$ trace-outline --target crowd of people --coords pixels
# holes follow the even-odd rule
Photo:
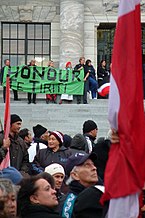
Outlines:
[[[0,137],[0,166],[1,166],[9,152],[10,160],[10,166],[0,170],[0,217],[26,218],[39,217],[65,217],[63,218],[74,217],[78,218],[82,217],[99,218],[103,217],[107,210],[101,205],[100,200],[104,190],[103,182],[104,178],[104,172],[108,156],[110,145],[110,138],[101,138],[97,140],[98,125],[92,120],[86,120],[83,124],[81,133],[77,133],[72,137],[59,131],[50,130],[46,127],[40,124],[33,126],[33,133],[27,128],[21,129],[22,119],[18,114],[11,114],[10,133],[8,138],[4,140],[4,132],[1,130]],[[86,201],[89,197],[90,201]]]
[[[97,91],[99,87],[105,83],[109,82],[110,74],[108,70],[107,72],[106,65],[106,61],[102,60],[98,67],[97,72],[96,71],[92,64],[92,62],[89,58],[85,62],[85,57],[80,57],[79,62],[80,63],[73,67],[71,62],[67,62],[65,68],[66,69],[71,69],[77,71],[83,69],[84,69],[84,89],[83,96],[79,95],[75,98],[77,98],[77,104],[84,103],[82,104],[86,104],[88,103],[87,98],[87,93],[89,92],[91,96],[92,99],[103,98],[108,98],[108,95],[104,96],[99,96],[101,95]],[[60,99],[59,104],[62,104],[65,100],[65,102],[69,103],[73,101],[73,95],[63,94],[62,94]],[[46,104],[53,103],[57,103],[56,98],[57,100],[57,94],[46,94]],[[6,66],[9,67],[11,66],[11,63],[9,59],[4,60],[4,66],[1,70],[0,76],[1,80],[1,85],[3,85],[3,80],[4,70]],[[34,103],[32,104],[36,104],[36,93],[29,93],[27,94],[28,104]],[[14,101],[19,101],[18,95],[18,91],[13,89],[14,97]],[[34,58],[33,60],[29,61],[31,62],[24,68],[32,66],[36,66],[36,62]],[[47,66],[51,68],[55,68],[55,67],[53,60],[49,61]],[[3,90],[3,100],[5,103],[5,98],[6,88],[4,85]]]

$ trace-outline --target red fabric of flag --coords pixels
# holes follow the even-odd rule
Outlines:
[[[140,191],[144,184],[145,178],[145,123],[143,103],[142,69],[141,39],[140,7],[140,0],[129,0],[131,1],[120,0],[119,13],[114,42],[112,62],[112,70],[109,100],[109,116],[110,126],[118,132],[120,140],[120,144],[112,144],[110,149],[109,158],[105,172],[105,193],[103,196],[102,201],[108,200],[112,198],[116,198],[126,196]]]
[[[7,139],[9,137],[10,127],[10,80],[9,75],[7,75],[6,82],[6,100],[5,107],[4,122],[4,139]],[[1,164],[0,165],[0,169],[3,169],[9,166],[10,160],[9,148],[5,158],[3,160]]]

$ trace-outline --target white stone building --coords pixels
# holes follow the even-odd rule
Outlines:
[[[1,57],[1,66],[5,58],[10,58],[12,66],[13,65],[27,64],[31,59],[35,58],[37,62],[37,65],[47,65],[48,60],[52,59],[55,63],[55,66],[64,68],[67,61],[71,61],[73,65],[77,64],[80,56],[91,59],[96,68],[98,62],[103,58],[105,58],[109,64],[111,56],[115,26],[117,20],[118,0],[0,0],[0,27],[1,41],[0,45]],[[142,0],[142,23],[145,23],[144,8],[145,0]],[[145,54],[145,46],[143,46],[143,54]],[[143,43],[145,37],[143,34]]]

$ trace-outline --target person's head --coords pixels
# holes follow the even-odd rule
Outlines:
[[[37,124],[37,125],[33,127],[34,138],[39,138],[45,141],[48,141],[49,133],[47,129],[41,125],[39,124]]]
[[[85,151],[88,146],[87,142],[84,136],[85,135],[83,135],[79,133],[75,135],[72,139],[71,143],[70,148],[76,148],[76,149]]]
[[[2,178],[4,179],[0,179],[0,184],[4,186],[6,193],[5,192],[4,203],[4,210],[5,214],[9,217],[16,217],[17,209],[16,194],[16,189],[12,182],[8,179]]]
[[[51,59],[48,63],[48,67],[54,67],[54,63]]]
[[[88,120],[84,122],[83,127],[83,134],[88,134],[95,138],[97,137],[98,128],[96,123],[92,120]]]
[[[51,164],[45,168],[45,172],[46,172],[53,176],[55,183],[55,189],[58,190],[61,188],[65,175],[65,173],[64,169],[60,164],[54,163],[52,164]]]
[[[63,142],[63,134],[61,132],[57,131],[53,131],[52,133],[51,131],[48,139],[48,144],[49,148],[53,150],[54,152],[58,151],[61,146],[62,146]]]
[[[15,185],[18,185],[22,179],[23,177],[21,173],[15,168],[10,166],[10,167],[5,168],[0,171],[0,179],[5,179],[3,178],[8,179]]]
[[[11,114],[10,121],[10,133],[14,134],[18,134],[20,130],[22,123],[22,119],[16,114]]]
[[[5,66],[9,66],[8,67],[10,66],[10,60],[9,59],[5,59],[4,62]]]
[[[34,59],[33,58],[30,62],[30,66],[35,66],[36,64],[36,60]]]
[[[72,63],[71,62],[67,62],[66,65],[66,69],[69,69],[67,68],[71,69],[72,67]]]
[[[79,61],[81,65],[84,65],[85,63],[85,57],[80,57]]]
[[[105,60],[101,60],[100,64],[103,68],[104,67],[106,66],[106,61]]]
[[[30,130],[26,128],[22,129],[19,131],[19,136],[27,143],[31,143],[33,140],[32,134]]]
[[[98,180],[97,170],[95,164],[97,158],[96,154],[93,153],[89,154],[76,153],[75,155],[72,155],[68,158],[66,166],[66,170],[67,174],[69,177],[66,183],[69,184],[73,181],[77,181],[85,187],[89,187],[96,184]]]
[[[89,59],[86,60],[86,65],[89,66],[91,66],[91,60]]]
[[[19,214],[22,215],[26,213],[26,208],[30,205],[41,205],[45,206],[49,208],[52,208],[58,205],[58,201],[56,196],[56,192],[53,188],[51,184],[53,178],[50,175],[48,176],[51,177],[51,180],[44,178],[44,174],[38,174],[40,175],[30,177],[23,179],[21,183],[20,184],[20,189],[18,193],[18,204]]]

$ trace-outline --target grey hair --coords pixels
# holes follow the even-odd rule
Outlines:
[[[75,180],[72,176],[71,174],[68,179],[67,179],[65,183],[67,184],[65,185],[70,185],[71,182]],[[74,166],[70,173],[72,172],[76,172],[78,168],[77,166]]]

